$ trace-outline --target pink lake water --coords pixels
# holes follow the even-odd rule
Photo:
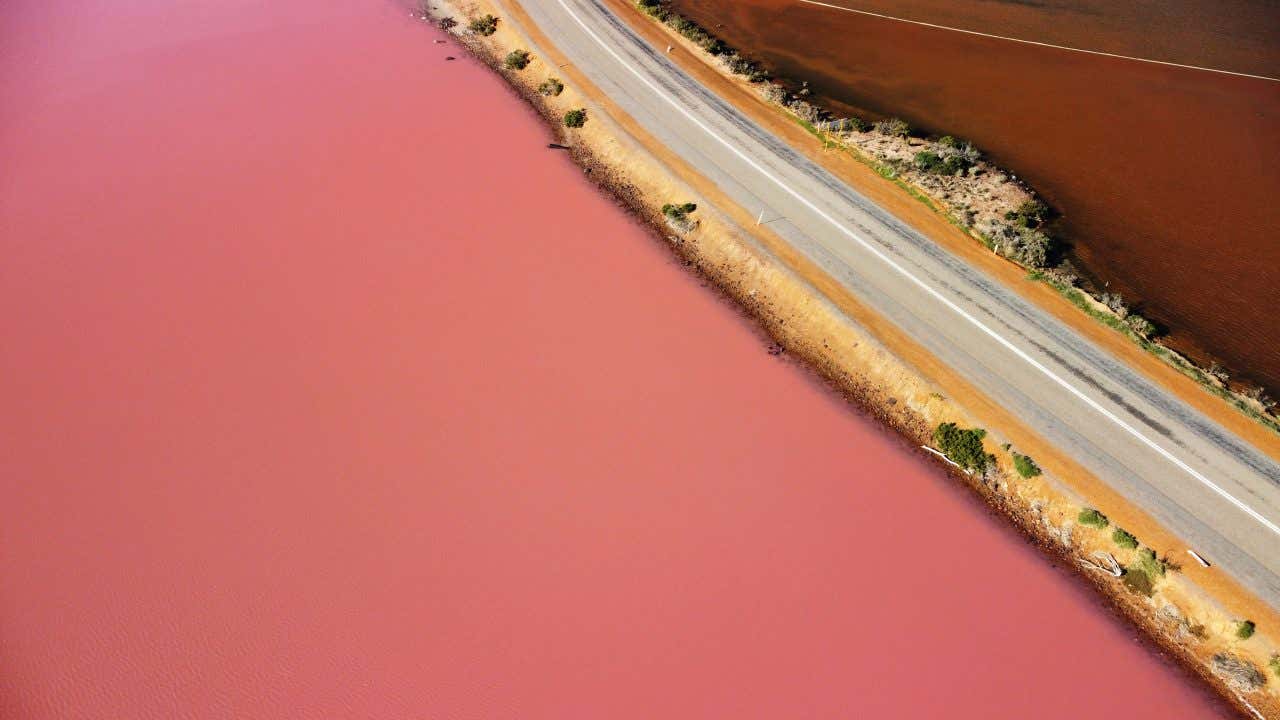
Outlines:
[[[545,144],[550,136],[496,77],[461,54],[394,4],[380,2],[15,0],[0,25],[0,528],[0,715],[6,718],[793,718],[870,717],[1205,718],[1228,712],[942,475],[787,363],[769,356],[760,337]]]

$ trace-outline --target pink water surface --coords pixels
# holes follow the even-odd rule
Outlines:
[[[1209,717],[1225,711],[945,478],[765,349],[763,340],[588,184],[499,80],[411,20],[403,7],[378,2],[17,0],[6,5],[0,39],[0,713],[5,718],[970,718]]]

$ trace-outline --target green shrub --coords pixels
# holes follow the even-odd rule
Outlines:
[[[507,69],[514,70],[522,70],[528,66],[530,62],[530,56],[527,50],[518,49],[510,52],[504,59],[504,65]]]
[[[914,157],[914,163],[917,169],[926,172],[939,172],[943,166],[943,161],[941,157],[934,152],[925,150],[917,153]]]
[[[1253,636],[1256,629],[1256,626],[1254,622],[1250,620],[1245,620],[1237,622],[1236,626],[1235,636],[1242,640],[1246,640]]]
[[[1270,658],[1269,665],[1274,674],[1280,677],[1280,655],[1274,655]]]
[[[697,208],[696,204],[687,202],[679,205],[673,204],[664,204],[662,207],[662,213],[672,220],[681,221],[685,220],[688,214],[694,212]]]
[[[542,96],[558,96],[564,91],[564,84],[557,78],[552,77],[539,84],[538,91]]]
[[[499,19],[492,15],[485,15],[472,21],[468,27],[471,32],[483,36],[492,36],[496,31]]]
[[[1163,577],[1166,573],[1166,563],[1158,558],[1154,550],[1147,548],[1141,548],[1137,554],[1137,562],[1152,578]]]
[[[1084,525],[1099,528],[1106,528],[1109,524],[1109,520],[1101,513],[1095,509],[1091,508],[1086,508],[1080,512],[1077,518],[1078,522]]]
[[[569,128],[580,128],[584,126],[587,119],[587,111],[582,108],[569,110],[564,116],[563,121],[564,125]]]
[[[950,155],[944,159],[941,167],[937,172],[947,175],[956,175],[964,172],[970,168],[973,164],[970,160],[958,155]]]
[[[1013,453],[1013,458],[1015,469],[1022,478],[1027,479],[1041,475],[1042,471],[1030,456]]]
[[[965,469],[983,472],[994,461],[993,457],[985,452],[982,441],[986,434],[985,430],[979,428],[969,429],[961,429],[954,423],[942,423],[934,430],[934,440],[939,450],[951,460]]]
[[[1138,543],[1136,537],[1122,528],[1116,528],[1112,534],[1113,541],[1120,547],[1128,549],[1134,549],[1138,547]]]

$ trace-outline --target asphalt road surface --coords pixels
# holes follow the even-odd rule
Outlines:
[[[1276,608],[1280,608],[1280,465],[966,262],[950,254],[763,129],[683,72],[595,0],[520,0],[523,7],[559,50],[627,113],[753,215],[763,208],[770,228],[997,403],[1189,543],[1191,547]]]

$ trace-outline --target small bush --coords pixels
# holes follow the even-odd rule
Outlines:
[[[951,460],[965,469],[984,472],[994,458],[985,452],[982,442],[986,432],[980,428],[968,429],[961,429],[954,423],[942,423],[935,429],[934,439],[939,449]]]
[[[875,122],[875,130],[881,134],[894,137],[899,137],[906,138],[910,133],[910,125],[905,121],[898,118],[891,118]]]
[[[1022,478],[1027,479],[1041,475],[1042,471],[1030,456],[1013,453],[1013,458],[1015,469]]]
[[[1244,620],[1237,623],[1235,633],[1236,637],[1242,640],[1246,640],[1253,636],[1257,627],[1254,622],[1250,620]]]
[[[659,0],[637,0],[637,7],[647,14],[661,21],[665,21],[670,17],[670,12],[662,4]]]
[[[1153,323],[1139,315],[1130,313],[1125,319],[1126,325],[1136,334],[1144,338],[1149,338],[1157,331]]]
[[[1091,508],[1086,508],[1079,513],[1077,520],[1080,524],[1098,528],[1104,528],[1109,525],[1109,521],[1106,516],[1095,509]]]
[[[1032,228],[1037,227],[1045,222],[1049,217],[1051,211],[1047,205],[1038,199],[1029,199],[1020,204],[1018,208],[1005,214],[1005,218],[1025,227]]]
[[[1280,676],[1280,655],[1273,655],[1270,659],[1269,666],[1275,675]]]
[[[563,91],[565,86],[559,79],[553,77],[546,80],[538,86],[538,92],[544,96],[559,96]]]
[[[1120,547],[1128,549],[1134,549],[1138,547],[1138,542],[1135,536],[1121,528],[1116,528],[1112,534],[1113,541]]]
[[[450,17],[440,18],[438,22],[439,28],[445,31],[449,31],[456,27],[458,23],[454,18]]]
[[[957,155],[949,155],[943,161],[942,166],[938,172],[947,175],[955,175],[960,174],[972,167],[973,163],[964,157]]]
[[[530,56],[527,50],[518,49],[510,52],[504,59],[504,65],[507,69],[514,70],[522,70],[528,66],[530,62]]]
[[[569,128],[580,128],[584,126],[587,119],[587,111],[582,108],[569,110],[564,116],[563,121],[564,125]]]
[[[492,36],[496,31],[499,19],[492,15],[485,15],[470,22],[468,27],[471,32],[483,36]]]
[[[1154,550],[1147,548],[1143,548],[1137,552],[1137,562],[1152,578],[1164,577],[1166,573],[1166,562],[1158,558]]]
[[[914,163],[917,169],[926,172],[939,172],[942,168],[944,163],[941,157],[934,152],[925,150],[917,153],[914,157]]]

